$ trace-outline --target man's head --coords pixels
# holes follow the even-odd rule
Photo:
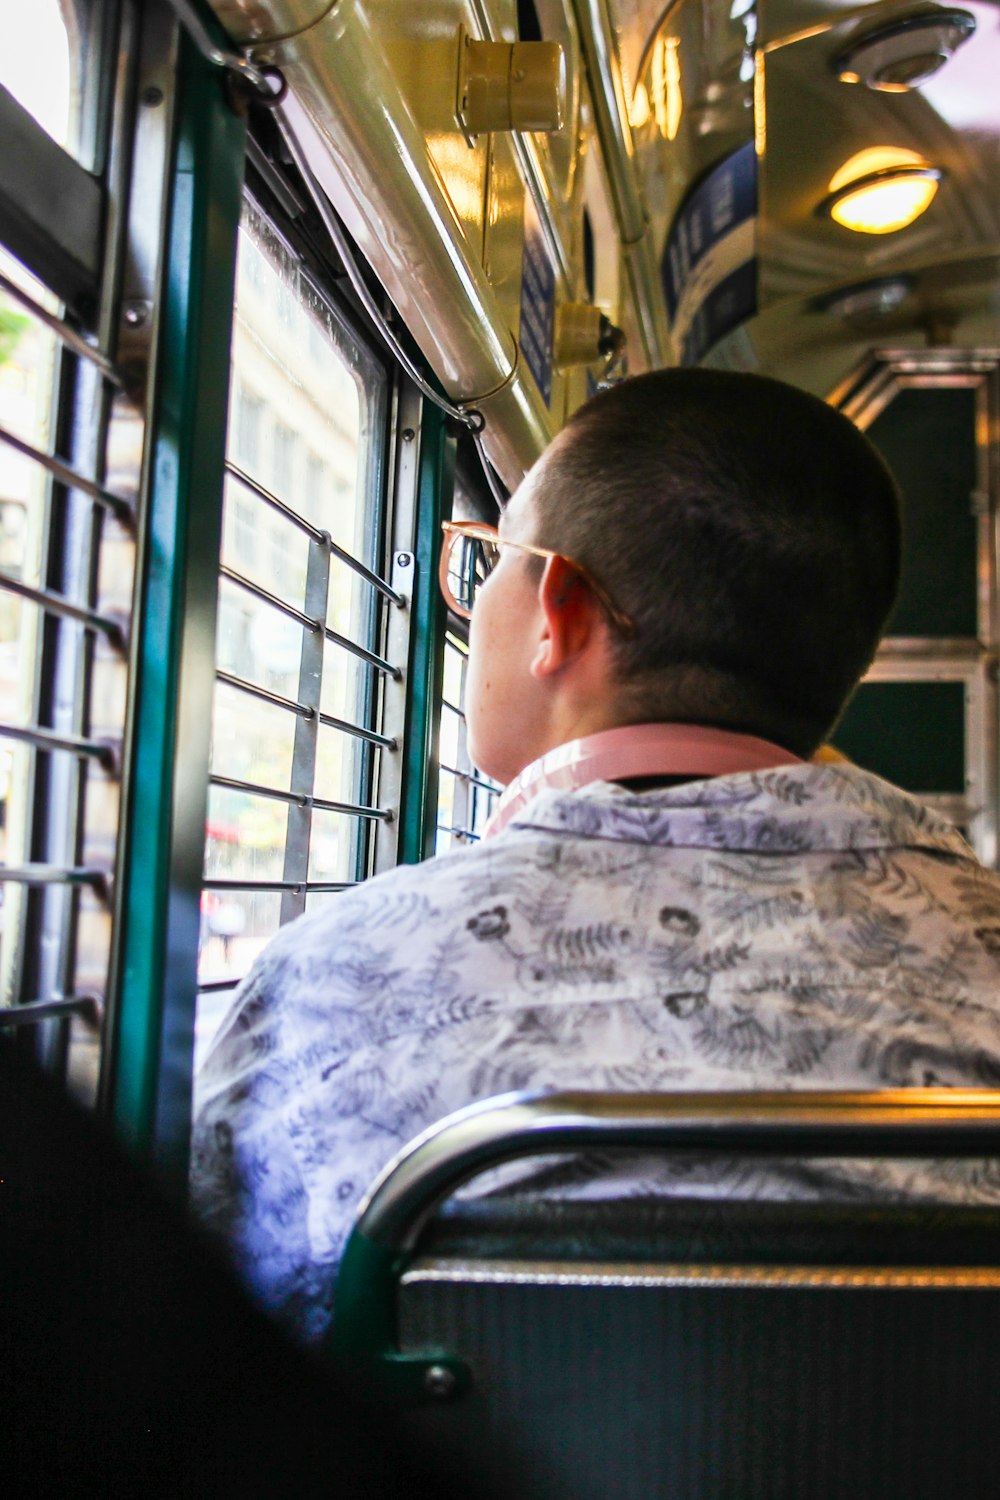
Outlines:
[[[638,377],[602,393],[578,410],[511,500],[500,534],[541,545],[585,565],[637,628],[631,640],[618,630],[570,569],[507,549],[473,616],[469,703],[471,749],[477,762],[503,780],[559,739],[618,724],[656,720],[713,723],[770,739],[807,755],[826,737],[871,658],[897,593],[900,555],[899,492],[878,454],[846,418],[812,396],[764,377],[703,370],[669,370]]]

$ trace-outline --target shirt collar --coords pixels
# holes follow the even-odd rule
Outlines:
[[[909,848],[922,848],[976,863],[972,850],[953,826],[905,792],[856,766],[801,763],[780,768],[732,774],[638,794],[604,783],[592,783],[576,791],[544,790],[516,812],[508,825],[511,831],[533,829],[577,837],[683,848],[697,848],[765,855]]]
[[[507,826],[543,791],[573,791],[596,782],[618,781],[639,776],[687,776],[703,778],[775,767],[804,764],[796,755],[769,741],[713,726],[657,722],[617,727],[562,744],[526,766],[505,790],[486,827],[484,837],[490,838]]]

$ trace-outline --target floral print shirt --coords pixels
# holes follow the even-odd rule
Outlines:
[[[980,866],[958,833],[905,793],[853,766],[803,765],[639,792],[604,783],[539,795],[496,838],[420,865],[399,868],[340,895],[329,910],[297,920],[278,933],[241,987],[198,1077],[191,1185],[197,1209],[231,1243],[250,1285],[305,1339],[318,1338],[328,1323],[337,1263],[359,1201],[378,1171],[422,1129],[461,1106],[508,1090],[846,1088],[1000,1084],[1000,876]],[[704,1169],[636,1158],[531,1166],[493,1190],[609,1196],[675,1190],[780,1196],[870,1192],[1000,1201],[1000,1168],[990,1163],[731,1164]]]

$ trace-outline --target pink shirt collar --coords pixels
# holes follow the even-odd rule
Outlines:
[[[615,728],[562,744],[526,766],[505,789],[484,830],[485,839],[500,833],[538,793],[548,790],[575,790],[596,781],[614,781],[643,776],[685,776],[704,778],[803,763],[801,759],[770,741],[710,726],[664,723],[649,723]]]

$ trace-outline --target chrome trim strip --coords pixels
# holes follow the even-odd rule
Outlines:
[[[928,1267],[738,1264],[658,1263],[559,1262],[473,1261],[430,1259],[416,1262],[400,1279],[401,1289],[437,1284],[472,1284],[562,1286],[718,1288],[796,1288],[850,1290],[873,1287],[930,1290],[944,1288],[1000,1288],[1000,1268],[955,1266]]]

